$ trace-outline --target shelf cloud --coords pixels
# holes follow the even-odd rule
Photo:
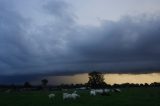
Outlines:
[[[80,25],[75,21],[79,18],[75,14],[73,10],[71,5],[65,1],[61,0],[53,0],[55,1],[47,0],[45,2],[42,0],[35,0],[32,4],[31,0],[28,1],[28,6],[30,2],[34,7],[30,8],[31,12],[26,11],[26,9],[18,10],[17,6],[21,7],[25,4],[16,2],[19,0],[13,0],[12,2],[4,0],[0,0],[0,73],[1,79],[5,79],[5,77],[12,76],[27,76],[32,78],[35,75],[40,76],[52,74],[55,75],[64,74],[70,74],[83,73],[88,72],[94,70],[105,72],[114,73],[146,73],[159,72],[160,68],[160,22],[160,13],[156,12],[151,14],[146,13],[133,16],[127,14],[123,16],[117,21],[109,20],[101,20],[99,26],[85,25]]]

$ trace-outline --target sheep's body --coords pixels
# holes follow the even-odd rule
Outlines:
[[[106,95],[110,93],[112,91],[109,89],[94,89],[96,90],[92,89],[90,92],[90,93],[91,96],[95,96],[97,94]]]
[[[63,93],[63,97],[64,101],[66,99],[75,99],[81,96],[77,95],[79,94],[74,93],[70,94],[68,93]]]
[[[115,92],[121,92],[121,90],[117,88],[116,90],[115,88]]]
[[[108,89],[104,89],[105,94],[106,93],[108,93],[112,90]]]
[[[53,99],[55,96],[55,94],[50,94],[48,95],[49,99]]]
[[[103,89],[96,89],[95,92],[101,94],[104,92]]]
[[[81,97],[77,94],[75,93],[70,94],[72,95],[72,99],[76,99],[77,97]]]
[[[72,92],[75,93],[77,93],[77,91]]]
[[[72,98],[72,95],[67,93],[63,93],[63,99],[67,99]]]
[[[90,93],[91,96],[96,96],[96,94],[95,90],[91,90]]]

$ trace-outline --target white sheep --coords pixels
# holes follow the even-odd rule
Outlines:
[[[77,93],[77,91],[72,92],[75,93]]]
[[[91,96],[96,96],[96,94],[95,90],[91,90],[90,93]]]
[[[105,94],[106,93],[108,93],[112,90],[108,89],[104,89]]]
[[[95,92],[101,94],[103,93],[103,89],[96,89]]]
[[[121,92],[121,90],[117,88],[116,90],[115,88],[115,92]]]
[[[79,97],[81,96],[75,93],[70,94],[68,93],[63,93],[63,97],[64,101],[66,99],[75,99]]]
[[[75,93],[70,94],[72,95],[72,99],[76,99],[77,98],[81,96]]]
[[[53,99],[55,96],[55,94],[51,93],[53,94],[50,94],[48,95],[49,99]]]
[[[63,93],[63,99],[67,99],[71,98],[71,94],[65,93]]]

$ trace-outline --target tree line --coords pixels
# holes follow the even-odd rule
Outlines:
[[[118,84],[110,85],[106,83],[104,78],[104,74],[100,72],[93,71],[93,72],[88,73],[88,77],[89,79],[87,83],[83,84],[63,84],[55,86],[51,85],[48,85],[48,82],[50,82],[46,79],[42,79],[41,81],[41,85],[33,85],[29,82],[26,82],[22,85],[14,85],[16,84],[8,85],[0,85],[1,90],[2,88],[19,89],[26,89],[31,90],[29,89],[36,90],[49,90],[58,89],[56,90],[65,89],[80,88],[85,87],[87,89],[93,88],[97,89],[95,88],[111,88],[120,87],[118,88],[123,87],[160,87],[160,83],[156,82],[150,84],[144,83],[146,84],[138,84],[128,83]]]

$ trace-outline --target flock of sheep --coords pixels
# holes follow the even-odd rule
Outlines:
[[[96,96],[98,94],[104,95],[105,94],[109,94],[111,92],[121,92],[121,90],[117,88],[118,89],[91,89],[89,93],[90,93],[90,96]],[[73,99],[74,100],[81,97],[79,96],[81,95],[77,94],[77,91],[72,92],[74,93],[63,93],[62,97],[63,99],[64,100],[69,99]],[[55,98],[55,94],[52,93],[48,95],[49,99],[54,99]]]
[[[74,93],[63,93],[63,100],[68,99],[74,99],[74,100],[79,97],[81,96],[77,94],[77,91],[72,92]],[[52,93],[48,95],[49,97],[49,99],[54,99],[55,95],[55,94]]]

